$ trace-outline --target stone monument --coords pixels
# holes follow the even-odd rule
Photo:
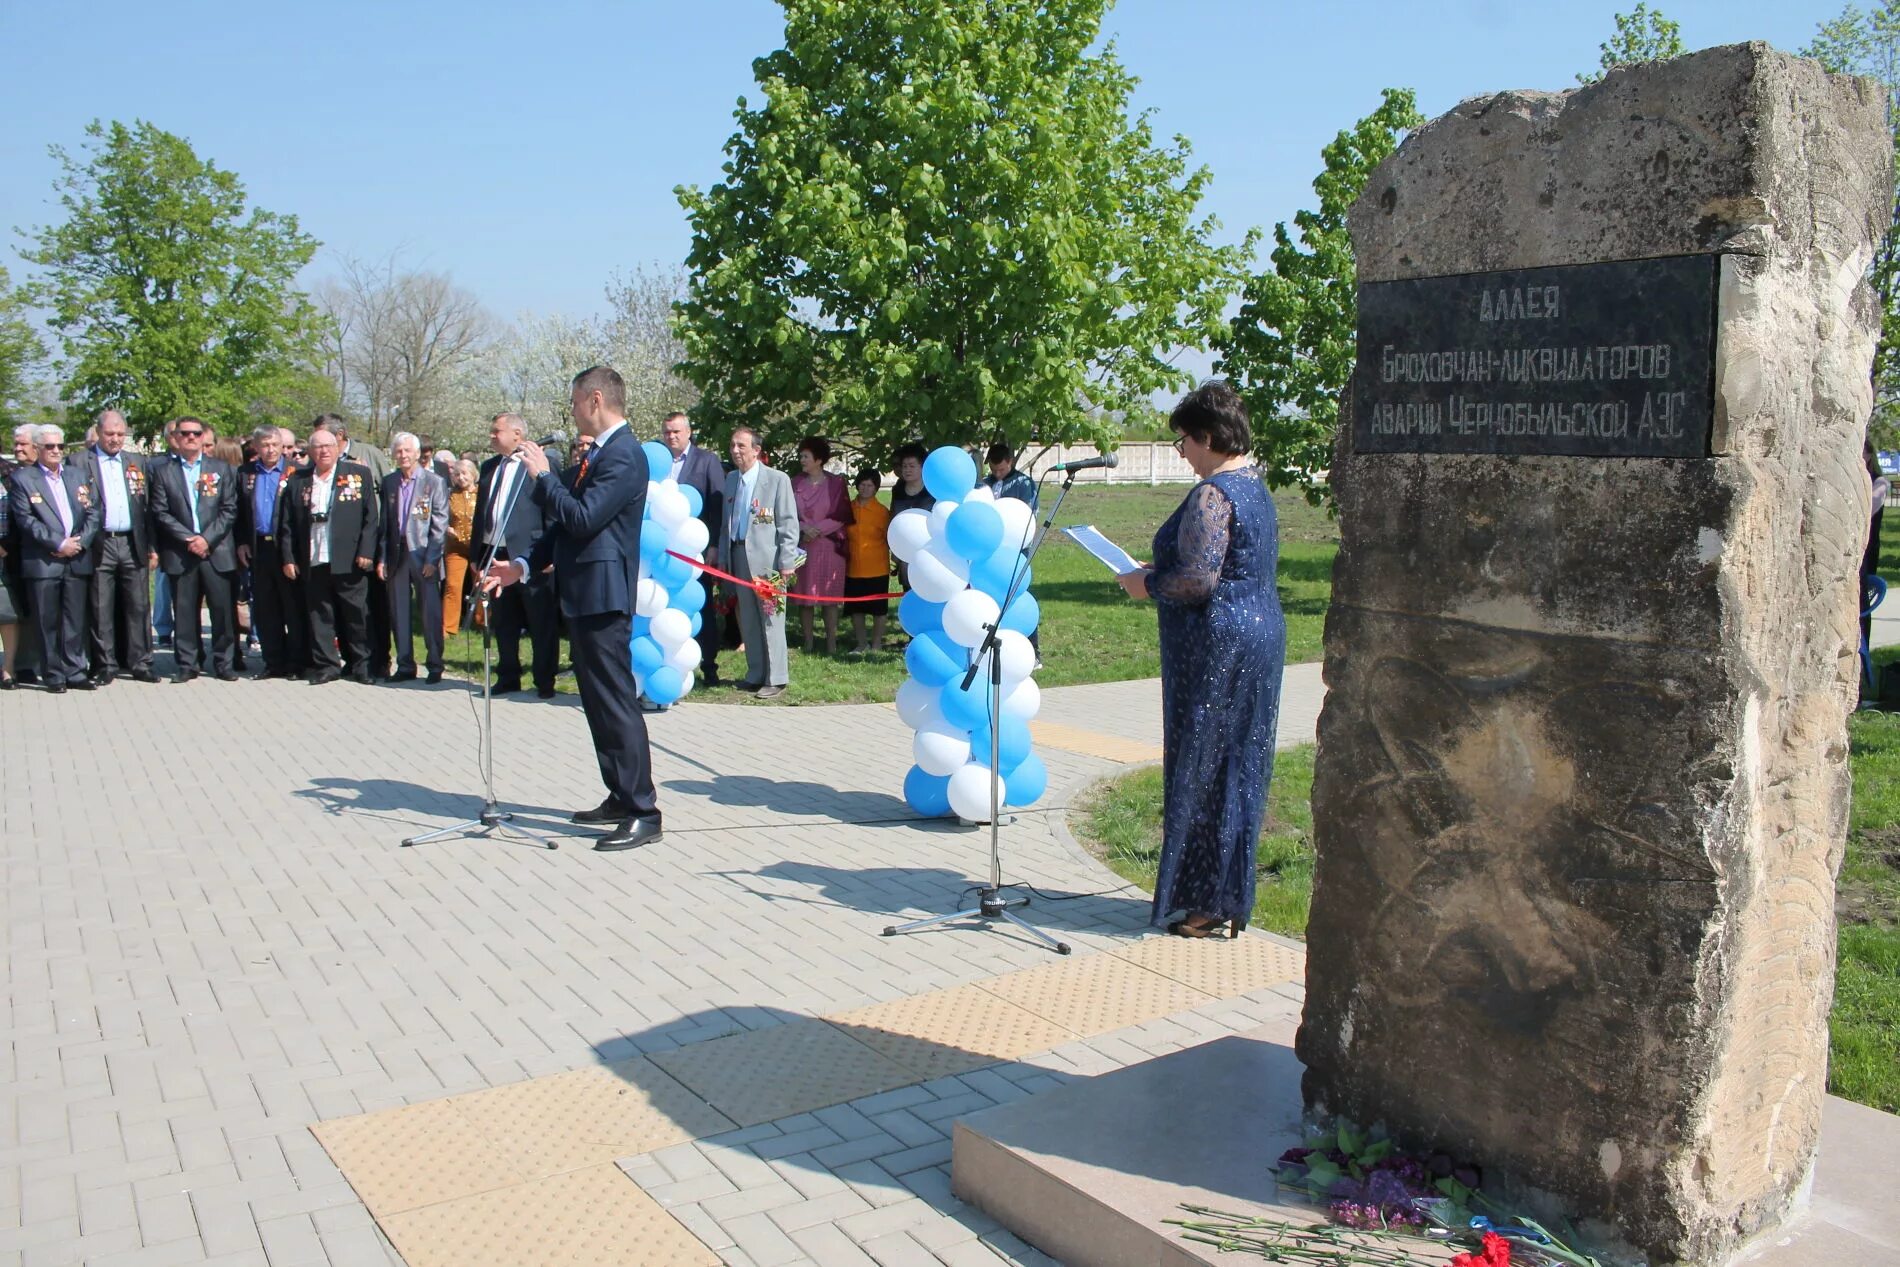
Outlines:
[[[1631,1257],[1713,1264],[1792,1209],[1811,1170],[1824,1090],[1834,949],[1833,880],[1844,846],[1849,787],[1845,717],[1854,703],[1856,563],[1868,517],[1868,482],[1859,464],[1878,312],[1864,276],[1892,209],[1891,151],[1880,88],[1750,43],[1613,71],[1597,84],[1565,93],[1507,92],[1468,101],[1417,132],[1373,174],[1350,218],[1360,280],[1359,358],[1332,476],[1342,514],[1313,799],[1318,856],[1306,1005],[1298,1042],[1308,1109],[1343,1115],[1470,1157],[1496,1181],[1562,1207]]]

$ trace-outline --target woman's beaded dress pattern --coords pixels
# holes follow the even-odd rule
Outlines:
[[[1152,915],[1157,924],[1177,910],[1244,922],[1252,910],[1255,885],[1254,847],[1266,810],[1285,648],[1285,626],[1277,590],[1277,519],[1273,502],[1253,467],[1213,475],[1196,486],[1155,536],[1149,588],[1159,614],[1164,733],[1163,841]]]

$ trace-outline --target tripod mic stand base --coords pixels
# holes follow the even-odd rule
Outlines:
[[[998,889],[984,888],[979,890],[979,903],[977,907],[953,913],[925,918],[884,928],[882,934],[887,937],[944,925],[960,920],[975,918],[986,920],[1001,919],[1022,930],[1062,955],[1069,955],[1072,949],[1069,944],[1059,941],[1013,914],[1009,908],[1013,906],[1028,906],[1028,898],[1013,901],[1005,900]]]
[[[485,837],[498,833],[505,838],[516,839],[542,846],[549,850],[558,849],[558,842],[528,829],[513,825],[514,814],[499,809],[496,801],[488,800],[484,804],[477,818],[454,824],[434,831],[404,839],[400,843],[404,848],[458,836],[475,835]]]

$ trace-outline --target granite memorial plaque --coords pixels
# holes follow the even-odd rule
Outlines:
[[[1694,255],[1375,282],[1358,287],[1358,354],[1353,395],[1355,452],[1529,454],[1611,457],[1707,457],[1711,424],[1718,255]]]

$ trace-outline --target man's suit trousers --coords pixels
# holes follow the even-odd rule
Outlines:
[[[354,570],[337,574],[326,567],[308,568],[301,573],[308,619],[312,666],[320,671],[344,669],[360,680],[367,680],[370,673],[368,635],[368,574]]]
[[[625,612],[574,617],[569,620],[570,646],[583,707],[597,754],[602,780],[611,797],[631,817],[653,817],[658,811],[647,730],[641,711],[629,653],[631,620]]]
[[[310,667],[309,632],[302,582],[288,579],[282,575],[283,558],[275,538],[260,538],[255,546],[252,559],[252,623],[257,635],[266,669],[273,672],[301,673]]]
[[[86,667],[86,638],[90,603],[89,578],[68,573],[62,576],[49,578],[28,578],[26,583],[31,609],[30,613],[39,648],[38,672],[45,685],[69,685],[84,680]]]
[[[386,582],[395,642],[396,668],[407,672],[415,669],[413,626],[419,621],[425,649],[425,665],[430,672],[440,671],[443,665],[442,568],[437,566],[432,577],[423,577],[421,562],[412,556],[399,564],[388,565]]]
[[[200,671],[207,668],[218,674],[235,673],[236,647],[233,573],[218,571],[209,559],[191,559],[185,569],[172,577],[174,604],[174,643],[178,668],[182,671]],[[212,651],[208,666],[202,653],[201,607],[208,608],[212,633]]]
[[[789,680],[784,605],[769,615],[764,612],[756,593],[748,587],[733,586],[742,639],[747,657],[746,682],[762,686],[785,686]],[[725,554],[731,575],[750,580],[753,574],[742,542],[732,542]]]
[[[152,652],[149,610],[151,575],[144,558],[136,556],[136,544],[129,533],[106,534],[90,582],[91,630],[91,658],[95,670],[132,673],[152,670]]]

